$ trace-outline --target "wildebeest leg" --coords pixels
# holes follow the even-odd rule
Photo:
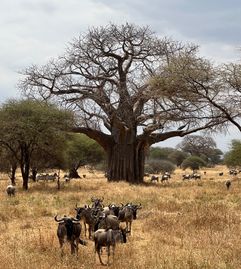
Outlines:
[[[76,254],[78,257],[78,244],[80,243],[80,239],[78,237],[76,240]]]
[[[96,249],[96,250],[98,254],[99,260],[101,264],[106,266],[108,264],[103,263],[103,262],[101,258],[101,248],[99,245]]]
[[[60,239],[59,238],[59,242],[61,251],[61,256],[63,256],[64,252],[63,253],[63,248],[64,240]]]
[[[86,238],[86,230],[87,232],[86,222],[84,220],[84,224],[85,236]]]
[[[108,245],[107,248],[107,265],[109,265],[110,253],[110,245]]]
[[[75,252],[75,248],[76,246],[73,240],[71,243],[71,254],[74,254]]]
[[[131,230],[132,222],[130,220],[129,225],[129,233],[131,236]]]
[[[90,224],[88,228],[89,235],[89,239],[91,239],[91,232],[92,228]]]

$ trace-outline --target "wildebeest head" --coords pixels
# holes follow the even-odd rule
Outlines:
[[[76,219],[80,220],[83,216],[86,210],[91,208],[88,208],[90,207],[86,205],[83,207],[78,207],[76,203],[75,209],[77,214],[76,215]]]
[[[130,206],[132,210],[133,214],[133,219],[135,220],[137,217],[137,210],[142,208],[141,204],[137,205],[135,205],[131,204]]]
[[[57,219],[57,214],[54,219],[56,219],[54,220],[60,224],[58,225],[64,224],[65,227],[67,232],[67,239],[70,240],[71,240],[71,238],[73,234],[73,230],[74,224],[78,223],[79,225],[79,220],[71,217],[64,216],[63,218],[59,219]]]
[[[103,208],[103,202],[104,198],[103,197],[101,198],[96,198],[92,197],[91,200],[93,209],[94,208]]]

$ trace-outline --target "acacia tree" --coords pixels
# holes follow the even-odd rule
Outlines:
[[[23,189],[27,190],[28,186],[29,172],[35,153],[45,148],[46,151],[51,149],[60,136],[62,136],[63,131],[73,124],[71,114],[66,111],[60,110],[54,106],[49,104],[36,102],[31,100],[11,100],[1,106],[0,111],[0,145],[13,156],[13,158],[17,161],[20,168],[23,180]]]
[[[93,164],[102,161],[104,158],[104,154],[103,150],[93,139],[89,139],[86,135],[73,133],[72,134],[68,134],[67,141],[66,140],[65,159],[65,164],[67,169],[68,167],[69,171],[69,177],[72,178],[79,178],[78,169],[82,166],[89,164]]]
[[[219,114],[209,108],[206,102],[189,94],[180,94],[180,90],[175,95],[175,87],[171,94],[156,76],[162,74],[161,70],[170,64],[173,57],[179,57],[183,54],[188,55],[195,55],[197,47],[193,45],[184,45],[166,38],[159,38],[147,27],[138,27],[129,23],[119,26],[110,24],[105,27],[92,28],[87,33],[74,40],[63,56],[51,61],[42,67],[32,66],[25,70],[26,79],[21,83],[22,90],[29,96],[46,99],[51,98],[68,103],[77,113],[79,120],[74,131],[83,133],[95,140],[105,149],[108,157],[108,180],[125,180],[132,183],[139,183],[143,182],[145,154],[150,145],[177,136],[181,136],[216,125],[220,118]],[[161,77],[165,78],[165,74]]]

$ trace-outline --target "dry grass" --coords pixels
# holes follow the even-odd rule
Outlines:
[[[67,184],[62,184],[62,189],[58,191],[55,183],[31,183],[29,192],[21,191],[21,179],[17,181],[17,193],[15,197],[7,197],[5,190],[7,179],[4,175],[0,181],[0,268],[8,269],[57,268],[79,269],[102,268],[95,255],[93,242],[89,241],[87,247],[80,246],[78,258],[70,255],[70,245],[65,245],[65,255],[61,258],[56,232],[57,225],[53,218],[55,214],[75,216],[74,204],[82,205],[89,202],[92,196],[104,196],[106,204],[124,202],[142,203],[143,209],[138,212],[138,218],[133,224],[133,232],[126,245],[118,245],[114,264],[109,268],[122,269],[126,268],[135,269],[149,268],[154,269],[205,269],[222,269],[241,268],[241,183],[237,177],[233,183],[230,190],[226,190],[224,183],[228,176],[219,177],[218,172],[222,170],[227,176],[227,171],[221,167],[213,169],[208,169],[206,174],[201,181],[181,181],[182,171],[177,171],[169,183],[148,183],[142,186],[131,186],[126,183],[107,183],[102,174],[89,174],[84,171],[88,178],[74,181]]]

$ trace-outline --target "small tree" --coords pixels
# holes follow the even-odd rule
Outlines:
[[[163,147],[151,147],[149,151],[148,157],[151,159],[166,160],[167,160],[170,154],[176,150],[173,148],[165,147],[161,148]]]
[[[231,144],[231,148],[230,151],[225,154],[224,159],[224,164],[228,166],[229,167],[241,167],[241,140],[232,140]]]
[[[66,148],[65,156],[66,162],[66,166],[69,170],[69,177],[72,178],[79,178],[78,171],[77,171],[81,166],[88,165],[86,164],[92,165],[101,161],[105,158],[105,155],[103,149],[93,140],[87,137],[86,135],[82,134],[75,134],[73,133],[68,135],[68,138]]]
[[[152,159],[147,161],[145,167],[145,172],[150,173],[156,173],[154,174],[167,172],[172,173],[175,169],[175,165],[171,162],[167,160],[161,160]]]
[[[197,156],[191,156],[187,158],[183,161],[183,162],[181,166],[184,170],[188,168],[192,169],[193,171],[195,170],[199,170],[201,166],[202,167],[206,166],[206,162],[201,158]]]
[[[188,157],[188,153],[178,150],[176,150],[172,152],[168,155],[168,159],[172,161],[172,162],[178,166],[181,166],[182,162]]]

